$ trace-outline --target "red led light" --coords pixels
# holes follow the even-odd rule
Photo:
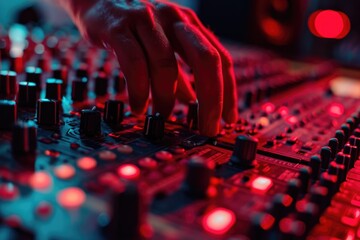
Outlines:
[[[328,111],[329,115],[333,117],[339,117],[343,115],[344,113],[344,106],[342,104],[338,103],[333,103],[329,106]]]
[[[344,13],[339,11],[331,10],[320,10],[311,14],[308,21],[308,25],[310,30],[315,36],[323,38],[340,39],[345,37],[349,32],[351,28],[350,23],[348,16]]]
[[[140,171],[138,167],[134,165],[130,164],[127,164],[120,166],[117,171],[119,176],[128,179],[135,179],[139,177],[140,173]]]
[[[287,107],[283,106],[278,109],[278,112],[281,116],[285,116],[289,114],[289,109]]]
[[[51,176],[47,173],[42,171],[38,172],[35,172],[30,178],[29,184],[33,189],[42,190],[40,191],[46,190],[50,188],[52,184],[52,180]]]
[[[97,163],[95,159],[91,157],[83,157],[77,160],[77,166],[83,170],[88,171],[94,169],[96,167]]]
[[[275,105],[269,102],[262,105],[262,110],[267,113],[269,114],[270,113],[274,112],[275,108]]]
[[[203,217],[202,224],[203,228],[210,233],[218,235],[225,234],[234,224],[236,220],[235,214],[231,211],[227,209],[223,208],[216,208],[209,212]]]
[[[271,179],[264,177],[260,176],[256,178],[252,181],[251,187],[252,185],[252,190],[257,191],[255,192],[260,192],[264,193],[268,191],[271,187],[273,184]]]
[[[297,117],[294,116],[290,116],[286,118],[286,121],[290,124],[296,124],[298,121]]]
[[[63,207],[69,209],[78,208],[84,203],[86,199],[86,195],[85,192],[78,188],[74,187],[70,187],[70,188],[65,189],[58,193],[57,198],[58,203]]]
[[[75,174],[75,168],[69,164],[62,164],[64,165],[57,166],[54,171],[55,174],[58,178],[63,179],[68,179],[72,178]]]

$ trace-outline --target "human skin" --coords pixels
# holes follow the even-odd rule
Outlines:
[[[151,91],[154,112],[158,112],[167,118],[170,114],[177,98],[183,102],[197,100],[199,105],[199,129],[201,134],[208,136],[214,136],[218,134],[222,117],[226,123],[234,123],[237,119],[237,98],[232,59],[227,51],[213,34],[200,21],[195,13],[191,10],[166,1],[156,0],[58,0],[63,7],[69,14],[83,36],[95,45],[112,49],[116,55],[127,82],[130,106],[134,114],[141,115],[145,113],[148,104],[149,92]],[[177,63],[176,54],[190,66],[194,74],[195,84],[195,93]]]

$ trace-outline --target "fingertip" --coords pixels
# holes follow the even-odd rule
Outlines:
[[[235,123],[238,119],[238,112],[236,108],[232,108],[234,109],[231,109],[227,111],[224,110],[223,113],[223,118],[225,122],[225,123],[230,124]]]

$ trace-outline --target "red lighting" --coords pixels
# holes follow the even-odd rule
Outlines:
[[[234,224],[236,219],[235,214],[231,211],[227,209],[223,208],[216,208],[206,214],[203,219],[202,224],[203,228],[210,233],[214,234],[219,235],[226,233]]]
[[[33,189],[42,190],[40,191],[46,190],[51,187],[52,183],[52,179],[50,175],[48,173],[40,171],[41,172],[35,172],[30,178],[30,182],[29,180],[30,185]]]
[[[57,198],[58,203],[59,203],[62,207],[70,209],[71,208],[77,208],[79,207],[85,202],[86,198],[86,194],[80,189],[75,187],[72,187],[65,189],[58,193]]]
[[[285,116],[289,114],[289,109],[287,107],[283,106],[278,109],[278,112],[281,116]]]
[[[118,171],[119,176],[128,179],[135,179],[139,177],[140,173],[140,171],[138,167],[134,165],[130,164],[126,164],[119,167],[117,173]]]
[[[262,110],[267,113],[269,114],[270,113],[274,112],[275,108],[275,105],[269,102],[265,103],[262,105]]]
[[[339,117],[343,115],[344,113],[344,106],[342,104],[338,103],[333,103],[329,106],[328,111],[329,115],[333,117]]]
[[[252,183],[252,189],[257,192],[265,193],[266,192],[271,188],[272,184],[273,184],[271,179],[264,177],[258,176],[260,177],[255,178]]]
[[[63,164],[61,165],[56,167],[54,171],[55,175],[59,178],[64,180],[72,178],[75,174],[75,168],[69,164]]]
[[[344,38],[348,34],[350,30],[350,21],[348,17],[345,13],[339,11],[329,10],[320,10],[311,14],[308,20],[308,25],[310,30],[315,36],[323,38],[340,39]]]
[[[297,117],[294,116],[290,116],[286,118],[286,121],[290,124],[296,124],[298,121]]]
[[[77,166],[83,170],[88,171],[94,169],[96,167],[97,163],[95,159],[91,157],[83,157],[77,160]]]

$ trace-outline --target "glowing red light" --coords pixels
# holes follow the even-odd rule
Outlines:
[[[55,175],[59,178],[62,179],[68,179],[72,178],[75,174],[75,168],[69,164],[62,164],[64,165],[57,166],[54,171]]]
[[[78,208],[84,203],[86,199],[86,195],[85,192],[78,188],[74,187],[70,187],[70,188],[65,189],[58,193],[57,198],[58,203],[63,207],[66,208],[70,209],[74,208]]]
[[[206,214],[203,219],[202,224],[203,228],[210,233],[214,234],[219,235],[226,233],[234,224],[236,220],[235,214],[231,211],[227,209],[223,208],[216,208]]]
[[[328,111],[329,115],[333,117],[339,117],[343,115],[344,113],[344,106],[342,104],[338,103],[333,103],[329,106]]]
[[[119,176],[128,179],[135,179],[139,177],[140,173],[140,171],[138,167],[134,165],[130,164],[126,164],[124,165],[123,165],[118,168],[118,172]]]
[[[83,157],[77,160],[77,166],[83,170],[88,171],[94,169],[96,167],[97,163],[95,159],[90,157]]]
[[[264,177],[260,176],[253,180],[252,185],[252,189],[256,191],[257,192],[262,192],[262,193],[266,192],[270,189],[273,184],[271,179]]]
[[[267,113],[269,114],[270,113],[274,112],[275,108],[275,105],[269,102],[262,105],[262,110]]]
[[[278,109],[278,112],[281,116],[285,116],[289,114],[289,109],[287,107],[283,106]]]
[[[30,186],[34,189],[41,190],[46,190],[50,188],[52,184],[52,180],[51,176],[47,173],[42,171],[38,172],[35,172],[30,178],[30,183],[29,181]]]
[[[310,30],[314,35],[318,37],[325,38],[340,39],[345,37],[349,33],[350,29],[350,21],[348,17],[345,13],[339,11],[329,10],[320,10],[311,14],[308,21],[308,25]]]
[[[297,117],[294,116],[290,116],[286,118],[286,121],[290,124],[296,124],[298,121]]]

